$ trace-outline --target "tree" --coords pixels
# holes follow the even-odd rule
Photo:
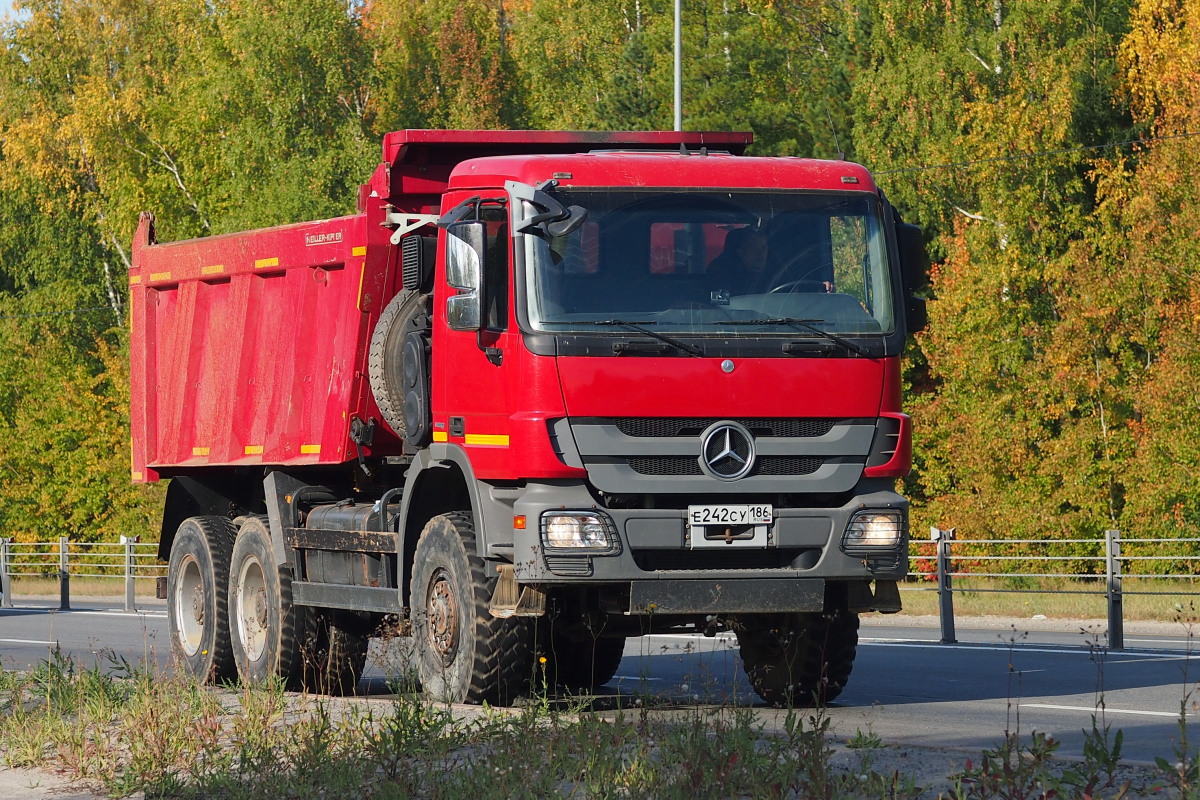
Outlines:
[[[1078,283],[1075,243],[1085,235],[1097,192],[1089,177],[1091,135],[1129,131],[1127,116],[1119,101],[1113,58],[1127,20],[1122,10],[1110,4],[1102,17],[1080,2],[952,2],[936,5],[898,0],[877,5],[870,23],[871,69],[856,85],[856,149],[861,159],[876,169],[892,200],[931,231],[937,258],[929,333],[920,338],[935,389],[916,404],[920,472],[910,484],[921,517],[984,537],[1090,537],[1120,516],[1121,419],[1128,405],[1110,385],[1119,362]]]

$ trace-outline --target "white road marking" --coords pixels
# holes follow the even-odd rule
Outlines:
[[[1004,652],[1079,655],[1090,656],[1089,651],[1084,647],[1068,648],[1036,647],[1022,644],[1010,645],[1002,644],[966,643],[944,644],[935,641],[879,640],[861,639],[859,643],[872,646],[920,648],[934,647],[938,649],[981,650]],[[1147,659],[1164,660],[1179,660],[1200,659],[1200,653],[1174,652],[1150,652],[1122,650],[1124,651],[1108,651],[1105,656],[1110,664],[1121,664],[1126,656],[1136,656]]]
[[[112,616],[126,618],[143,617],[164,618],[168,617],[166,611],[158,611],[136,610],[131,612],[116,610],[70,609],[22,607],[18,609],[0,609],[0,616],[4,616],[6,612],[20,611],[21,613],[36,612],[40,613],[100,616]]]
[[[44,645],[49,646],[57,644],[57,642],[49,641],[31,640],[0,638],[0,643],[32,645]]]
[[[1103,714],[1116,714],[1139,715],[1178,718],[1181,712],[1170,712],[1139,710],[1106,708],[1102,710],[1094,706],[1087,707],[1049,704],[1021,703],[1021,708],[1035,708],[1055,710],[1087,712],[1099,716]]]
[[[1033,646],[1025,644],[959,642],[948,645],[931,639],[864,637],[859,639],[859,644],[864,646],[950,649],[1001,652],[1054,654],[1091,656],[1089,650],[1083,646],[1073,647]],[[697,653],[721,652],[736,649],[736,639],[732,633],[723,632],[712,638],[697,634],[676,633],[650,634],[643,636],[642,640],[660,640],[678,647],[692,643],[690,652]],[[1139,660],[1162,661],[1200,659],[1200,652],[1123,650],[1105,652],[1105,658],[1110,665],[1118,665]],[[643,650],[639,655],[656,655],[653,651]],[[706,647],[696,647],[706,641],[712,643]]]

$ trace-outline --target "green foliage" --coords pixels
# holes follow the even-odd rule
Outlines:
[[[965,538],[1089,539],[1114,526],[1137,536],[1187,537],[1200,525],[1200,477],[1200,448],[1188,425],[1197,414],[1200,229],[1200,106],[1200,10],[1184,0],[1016,0],[1002,3],[908,0],[688,0],[683,7],[685,128],[752,130],[755,153],[834,157],[839,151],[870,166],[905,218],[923,224],[935,260],[929,330],[910,344],[907,379],[916,426],[916,471],[904,484],[914,508],[914,528],[957,526]],[[353,212],[357,186],[375,166],[381,134],[403,127],[668,128],[672,122],[672,4],[664,0],[299,0],[282,8],[243,0],[24,0],[21,14],[0,33],[0,472],[0,533],[31,539],[149,533],[156,496],[126,486],[123,268],[139,211],[155,211],[163,238],[176,239]],[[1178,137],[1138,147],[1088,148],[1147,135]],[[1190,570],[1187,563],[1158,562],[1163,570]],[[1061,555],[1094,555],[1064,545]]]

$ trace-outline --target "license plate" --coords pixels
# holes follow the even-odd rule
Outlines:
[[[769,504],[755,504],[751,505],[692,505],[688,507],[688,521],[693,526],[732,525],[770,525],[773,520],[773,507]]]

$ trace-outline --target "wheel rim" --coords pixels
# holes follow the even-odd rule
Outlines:
[[[178,571],[179,578],[176,583],[173,601],[173,607],[179,645],[189,657],[194,656],[200,649],[205,631],[207,602],[202,571],[199,563],[193,555],[187,554],[181,562]]]
[[[443,570],[439,570],[430,583],[426,604],[428,620],[428,637],[432,650],[440,659],[444,666],[450,666],[457,651],[459,637],[458,608],[453,585],[449,575]]]
[[[243,563],[239,571],[237,586],[237,627],[240,641],[244,647],[248,661],[258,661],[266,650],[268,613],[265,575],[259,561],[254,558],[247,558]]]

